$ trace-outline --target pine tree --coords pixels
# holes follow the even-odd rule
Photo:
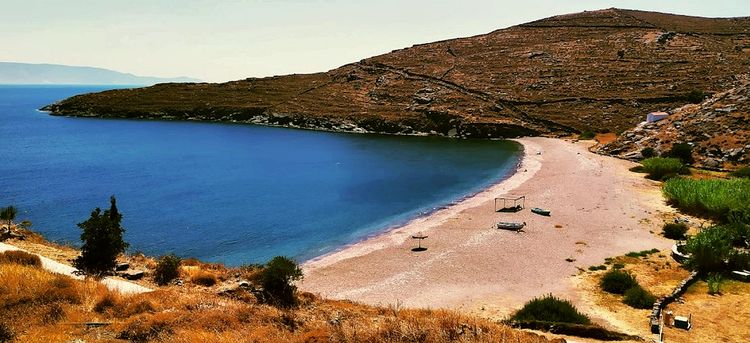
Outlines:
[[[124,228],[122,228],[120,224],[122,217],[116,206],[116,200],[113,195],[110,199],[110,208],[102,213],[100,207],[93,210],[89,219],[77,225],[82,230],[81,239],[83,243],[81,250],[81,255],[75,260],[75,267],[86,274],[95,275],[101,275],[110,272],[114,269],[116,262],[116,257],[120,254],[124,252],[128,245],[123,239]]]

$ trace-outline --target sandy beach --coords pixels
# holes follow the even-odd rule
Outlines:
[[[428,308],[449,308],[493,318],[502,318],[531,298],[549,293],[579,302],[573,278],[580,268],[601,264],[606,257],[621,255],[630,251],[669,247],[669,241],[649,232],[658,232],[662,222],[655,220],[657,211],[672,211],[664,204],[658,184],[628,170],[634,163],[591,153],[587,149],[591,142],[573,142],[557,139],[536,137],[517,139],[524,147],[524,157],[519,171],[511,177],[464,201],[426,217],[417,219],[404,226],[303,264],[305,278],[300,286],[302,290],[337,299],[348,299],[370,304]],[[502,195],[526,195],[526,209],[516,213],[498,213],[494,211],[494,198]],[[527,222],[525,230],[519,233],[492,228],[497,221]],[[420,231],[429,236],[423,243],[428,249],[422,252],[411,252],[416,243],[410,236]],[[532,207],[542,207],[552,210],[550,218],[529,212]]]

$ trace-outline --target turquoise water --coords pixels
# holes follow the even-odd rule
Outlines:
[[[405,137],[332,133],[232,124],[52,117],[35,109],[47,104],[76,94],[106,89],[101,87],[56,86],[0,86],[0,206],[13,204],[20,208],[18,219],[31,219],[34,229],[52,240],[78,244],[80,231],[75,224],[86,219],[94,207],[107,207],[109,195],[116,194],[131,252],[138,251],[153,255],[170,253],[233,265],[262,262],[276,255],[287,255],[301,261],[332,251],[449,204],[502,179],[514,171],[520,155],[520,145],[505,141],[473,141],[426,137]]]

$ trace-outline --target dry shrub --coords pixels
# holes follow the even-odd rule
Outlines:
[[[201,270],[194,273],[191,278],[191,282],[194,284],[209,287],[215,285],[217,282],[217,278],[213,273]]]
[[[111,292],[107,292],[94,304],[93,310],[98,313],[103,313],[108,311],[108,310],[120,305],[121,301],[121,297],[120,297],[119,293]]]
[[[67,276],[59,275],[55,274],[55,277],[47,283],[47,291],[39,298],[46,303],[55,302],[65,302],[73,304],[81,304],[81,295],[80,284],[76,283],[73,279]]]
[[[43,323],[48,324],[55,324],[65,318],[66,314],[64,309],[59,303],[54,303],[49,306],[44,312],[42,319]]]
[[[116,308],[115,312],[118,316],[122,318],[126,318],[141,314],[148,313],[152,313],[156,312],[156,306],[151,299],[143,298],[139,298],[138,296],[134,296],[134,299],[130,299],[129,301],[124,301],[119,304]]]
[[[0,253],[0,264],[14,263],[29,266],[37,267],[41,267],[42,265],[40,258],[37,255],[18,250],[11,250]]]
[[[187,258],[183,260],[182,261],[182,265],[185,266],[200,266],[201,264],[201,263],[198,259],[194,258],[190,257],[192,258]]]
[[[38,268],[25,265],[15,264],[0,264],[0,302],[6,309],[14,306],[27,304],[34,305],[44,305],[59,302],[66,302],[74,304],[80,303],[81,297],[81,293],[78,284],[74,283],[72,279],[63,275],[53,274]]]
[[[226,309],[219,308],[205,311],[195,318],[193,322],[190,326],[193,327],[200,327],[208,331],[221,332],[238,328],[240,324],[239,320],[233,312]]]
[[[324,328],[314,328],[301,334],[296,340],[296,342],[303,343],[326,343],[331,341],[331,335],[330,331]]]
[[[117,338],[129,340],[133,342],[146,342],[153,339],[162,339],[172,334],[175,331],[173,327],[175,323],[176,315],[173,313],[162,312],[153,314],[142,314],[129,319],[124,323],[123,327],[117,335]]]

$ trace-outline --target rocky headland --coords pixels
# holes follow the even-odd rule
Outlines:
[[[722,92],[737,86],[738,76],[750,68],[750,18],[704,18],[620,9],[607,9],[552,17],[476,36],[417,45],[359,61],[322,73],[253,78],[223,83],[161,84],[144,88],[116,90],[76,96],[45,107],[52,115],[235,122],[337,131],[400,134],[424,134],[484,138],[535,135],[562,135],[587,131],[620,132],[634,127],[650,111],[674,109],[690,102],[696,91],[707,94]]]

